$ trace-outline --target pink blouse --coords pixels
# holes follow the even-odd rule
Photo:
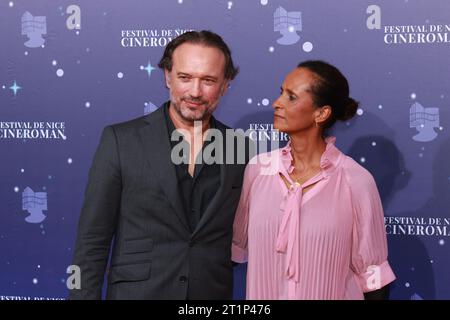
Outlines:
[[[387,245],[382,206],[375,182],[371,174],[352,159],[341,152],[334,146],[335,138],[330,136],[326,141],[327,147],[321,158],[321,172],[300,186],[293,183],[288,173],[293,171],[290,143],[284,148],[254,157],[246,168],[242,192],[233,228],[232,260],[238,262],[248,262],[247,277],[247,299],[363,299],[363,293],[381,288],[395,279],[394,275],[387,260]],[[289,189],[281,178],[281,173],[293,186]],[[267,170],[267,159],[271,159],[270,164],[276,170]],[[303,194],[302,189],[315,184],[310,190]]]

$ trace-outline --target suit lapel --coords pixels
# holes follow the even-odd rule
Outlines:
[[[162,189],[166,195],[176,214],[181,222],[187,230],[190,230],[186,217],[180,196],[176,171],[171,159],[171,146],[163,110],[164,105],[144,119],[148,124],[141,128],[139,133],[141,137],[144,149],[144,153],[148,162],[152,169]]]

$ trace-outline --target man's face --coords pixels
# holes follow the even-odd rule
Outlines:
[[[221,96],[227,91],[228,83],[224,76],[225,62],[225,56],[219,49],[205,46],[200,44],[184,43],[175,49],[172,58],[172,71],[165,70],[166,85],[169,89],[170,93],[171,106],[179,117],[186,122],[191,122],[204,120],[208,120],[218,104]]]

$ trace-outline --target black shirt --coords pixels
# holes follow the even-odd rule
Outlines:
[[[184,206],[185,212],[191,231],[194,231],[197,224],[215,195],[220,185],[220,166],[216,163],[208,164],[204,163],[202,156],[202,163],[196,163],[193,176],[189,175],[187,160],[186,162],[175,166],[179,189]],[[172,132],[176,129],[169,115],[169,107],[170,103],[168,102],[163,107],[169,135],[169,138],[172,148],[180,143],[185,143],[189,145],[182,137],[179,141],[171,141]],[[211,117],[210,122],[210,128],[216,128],[215,118]],[[215,139],[211,141],[205,141],[202,147],[201,153],[203,154],[205,147]],[[182,155],[187,157],[188,160],[190,155]],[[200,152],[197,157],[201,156]]]

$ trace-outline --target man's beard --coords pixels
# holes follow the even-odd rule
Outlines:
[[[172,104],[176,111],[180,116],[183,120],[191,122],[196,121],[202,121],[210,117],[217,107],[218,101],[204,108],[193,111],[187,106],[182,107],[181,104],[186,101],[189,101],[195,103],[199,103],[206,104],[206,102],[202,100],[198,99],[186,98],[182,98],[179,103],[175,102],[172,98]]]

